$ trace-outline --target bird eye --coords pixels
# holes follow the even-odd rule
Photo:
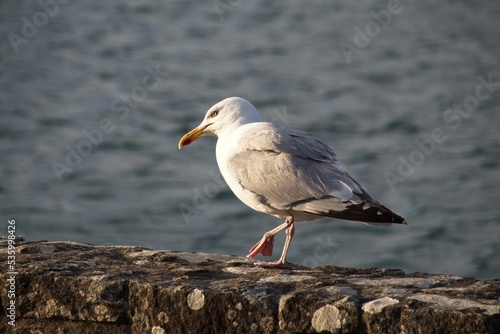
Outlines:
[[[219,112],[218,110],[215,110],[210,113],[210,117],[213,118],[217,116]]]

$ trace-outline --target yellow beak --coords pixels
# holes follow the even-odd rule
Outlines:
[[[183,136],[180,140],[178,145],[179,149],[190,144],[198,139],[203,136],[204,136],[203,132],[208,125],[203,127],[198,127],[190,131]]]

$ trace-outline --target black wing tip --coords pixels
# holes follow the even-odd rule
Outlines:
[[[387,212],[384,212],[384,214],[378,217],[372,216],[369,218],[365,219],[365,222],[371,224],[378,224],[376,223],[385,224],[390,224],[388,225],[395,224],[408,225],[408,224],[404,218],[398,215],[391,211]]]
[[[378,209],[383,209],[383,213],[382,218],[383,219],[387,217],[389,221],[387,221],[387,223],[396,224],[408,225],[405,218],[402,217],[398,215],[386,207],[380,204],[377,205]],[[377,211],[378,215],[380,211]]]
[[[408,224],[404,218],[394,213],[393,213],[396,218],[395,220],[393,216],[393,221],[389,223],[403,224],[401,225],[408,225]]]
[[[405,219],[379,203],[375,202],[376,203],[370,202],[368,207],[366,206],[367,202],[363,202],[359,203],[351,203],[345,211],[331,211],[326,215],[333,218],[337,218],[354,221],[359,221],[371,224],[397,224],[408,225]]]

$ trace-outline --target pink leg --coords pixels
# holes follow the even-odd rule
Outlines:
[[[293,216],[288,216],[283,224],[272,230],[264,234],[263,238],[252,248],[247,256],[251,258],[255,257],[259,253],[266,256],[271,256],[273,247],[274,235],[275,235],[285,229],[286,229],[286,238],[284,248],[281,256],[279,260],[274,262],[259,262],[255,263],[256,266],[264,268],[283,267],[285,264],[286,258],[290,244],[294,234],[295,229],[294,224],[294,220]]]

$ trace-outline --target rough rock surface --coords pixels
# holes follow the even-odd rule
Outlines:
[[[0,333],[152,333],[156,334],[175,333],[402,333],[500,333],[500,279],[485,281],[448,275],[420,273],[406,274],[400,270],[378,269],[360,269],[333,267],[306,267],[290,264],[288,268],[268,270],[254,267],[251,261],[240,257],[214,254],[159,251],[136,247],[99,246],[70,242],[34,242],[18,241],[16,252],[16,324],[13,328],[6,317],[8,278],[4,265],[7,261],[7,242],[4,238],[0,243],[0,259],[3,268],[0,275],[2,307],[0,311]]]

